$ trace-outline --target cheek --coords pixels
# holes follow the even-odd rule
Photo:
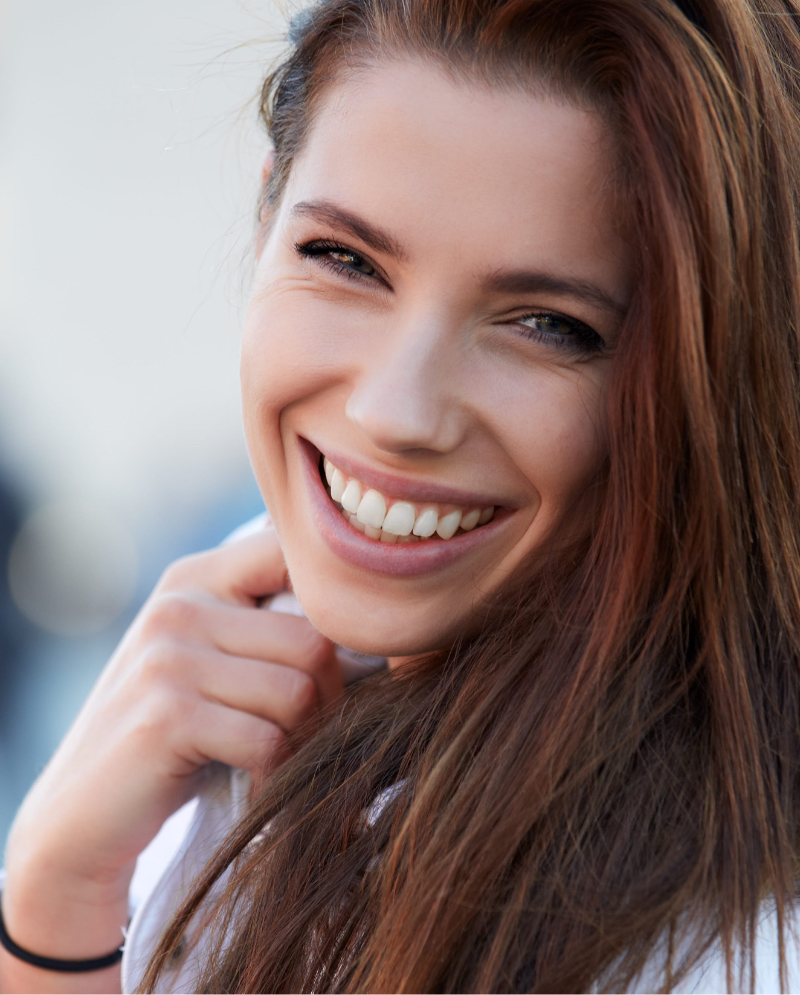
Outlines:
[[[285,463],[281,431],[291,411],[312,404],[328,415],[337,404],[343,411],[342,389],[349,381],[357,364],[360,324],[338,311],[301,281],[291,276],[284,276],[254,295],[245,318],[241,354],[241,383],[244,427],[253,468],[268,506],[274,494],[285,484]],[[279,265],[274,267],[277,276],[281,277]]]
[[[506,419],[505,444],[515,463],[538,493],[543,515],[548,519],[558,517],[559,512],[581,493],[598,473],[607,454],[603,372],[583,368],[576,371],[546,371],[530,379],[524,392],[518,391],[506,408],[512,415]]]
[[[290,406],[321,390],[336,379],[336,368],[331,356],[326,354],[324,339],[320,334],[321,322],[291,303],[290,295],[276,294],[269,297],[264,296],[250,305],[244,324],[241,360],[241,381],[244,422],[252,454],[255,458],[257,449],[262,447],[269,438],[278,434],[281,413]]]
[[[246,315],[243,333],[240,371],[244,430],[253,467],[267,505],[271,507],[273,489],[282,486],[285,470],[281,452],[280,429],[282,412],[313,389],[311,364],[303,361],[304,350],[281,303],[262,296],[252,302]]]
[[[369,346],[370,336],[374,334],[374,324],[369,315],[332,303],[314,282],[297,276],[294,270],[276,261],[268,270],[270,274],[269,283],[254,295],[245,318],[242,351],[242,387],[246,418],[252,405],[275,411],[348,378],[358,367],[360,357]]]
[[[318,353],[310,340],[310,334],[296,308],[292,309],[289,300],[277,295],[273,297],[263,297],[250,306],[245,320],[242,349],[241,372],[243,396],[246,417],[252,409],[279,410],[306,393],[312,385],[316,375]]]

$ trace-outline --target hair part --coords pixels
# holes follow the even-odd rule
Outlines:
[[[326,0],[296,25],[295,48],[265,83],[261,110],[276,152],[264,203],[277,205],[320,100],[346,67],[399,54],[422,58],[489,85],[539,85],[600,110],[613,129],[633,235],[642,251],[638,288],[619,343],[609,404],[610,448],[596,527],[576,557],[561,556],[504,595],[495,620],[478,637],[401,675],[377,675],[350,691],[340,711],[272,777],[167,930],[142,985],[152,991],[186,929],[208,924],[217,942],[200,982],[204,991],[622,991],[652,969],[662,990],[672,990],[713,946],[723,949],[729,989],[753,986],[756,925],[767,898],[775,909],[782,942],[795,892],[800,761],[800,445],[798,200],[800,193],[800,5],[790,0],[515,0]],[[375,818],[365,817],[378,794],[396,788]]]

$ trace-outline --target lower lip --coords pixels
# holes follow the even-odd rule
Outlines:
[[[323,486],[319,470],[320,452],[305,440],[301,440],[302,460],[312,502],[314,517],[323,538],[332,551],[343,560],[357,567],[373,572],[396,577],[409,577],[441,570],[493,538],[510,518],[510,513],[504,509],[496,510],[494,519],[485,525],[447,540],[424,540],[410,544],[392,544],[371,540],[347,523]]]

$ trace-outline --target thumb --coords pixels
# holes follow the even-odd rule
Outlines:
[[[276,531],[271,523],[257,531],[239,538],[234,534],[230,541],[210,551],[189,557],[173,565],[169,572],[169,585],[211,594],[224,601],[252,606],[264,597],[286,589],[289,583],[286,565]]]

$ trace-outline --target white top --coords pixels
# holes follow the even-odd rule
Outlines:
[[[206,767],[199,794],[167,820],[159,833],[139,857],[130,890],[133,917],[127,931],[122,967],[122,991],[128,993],[136,990],[164,927],[189,893],[194,881],[244,811],[250,783],[249,774],[214,762]],[[159,991],[166,993],[194,993],[200,965],[208,949],[203,936],[179,950],[161,977]],[[765,910],[756,942],[756,993],[779,993],[778,951],[775,915]],[[680,992],[700,994],[726,992],[724,959],[717,949],[688,977]],[[347,682],[357,679],[385,661],[340,648],[337,652]],[[800,940],[787,936],[788,992],[800,993]],[[293,595],[284,592],[272,598],[267,608],[301,616],[303,612]],[[659,975],[646,970],[631,991],[645,993],[658,989]],[[232,534],[229,541],[269,525],[263,514]],[[375,817],[397,786],[376,798],[367,817]],[[0,870],[0,888],[4,876]]]
[[[139,858],[131,885],[131,904],[136,906],[127,934],[122,965],[122,993],[134,992],[139,985],[162,931],[189,893],[194,881],[243,812],[249,787],[249,774],[215,763],[206,767],[206,778],[198,797],[174,814]],[[187,957],[180,952],[163,975],[159,987],[162,992],[195,993],[200,959],[206,948],[201,939]]]
[[[122,966],[122,992],[136,991],[161,932],[188,893],[195,878],[243,812],[249,786],[249,774],[212,763],[199,796],[173,816],[139,859],[132,884],[132,896],[145,880],[155,881],[148,893],[139,903],[128,931]],[[776,920],[773,914],[767,912],[762,918],[756,944],[756,994],[765,995],[780,992]],[[166,993],[190,993],[195,991],[201,961],[208,948],[201,936],[188,955],[182,950],[161,977],[159,991]],[[715,949],[686,980],[679,992],[703,995],[726,992],[724,957]],[[800,945],[787,936],[788,993],[800,993]],[[647,970],[631,989],[632,994],[658,991],[661,976]],[[373,818],[385,800],[382,796],[372,807]]]
[[[195,878],[242,814],[249,787],[249,775],[220,764],[210,764],[199,795],[168,819],[157,836],[140,856],[131,885],[131,903],[136,906],[127,934],[122,965],[122,993],[132,993],[138,987],[161,932],[189,892]],[[768,912],[762,919],[756,944],[757,971],[755,993],[762,995],[780,992],[776,919]],[[160,978],[159,991],[165,993],[195,993],[201,960],[208,949],[201,936],[187,957],[181,950]],[[679,992],[709,995],[726,991],[724,959],[719,951],[712,951],[701,966],[692,971]],[[787,937],[788,993],[800,993],[800,944],[796,938]],[[631,994],[658,991],[659,975],[646,972],[631,989]],[[381,804],[381,797],[373,805],[373,818]],[[0,870],[0,889],[5,875]]]

